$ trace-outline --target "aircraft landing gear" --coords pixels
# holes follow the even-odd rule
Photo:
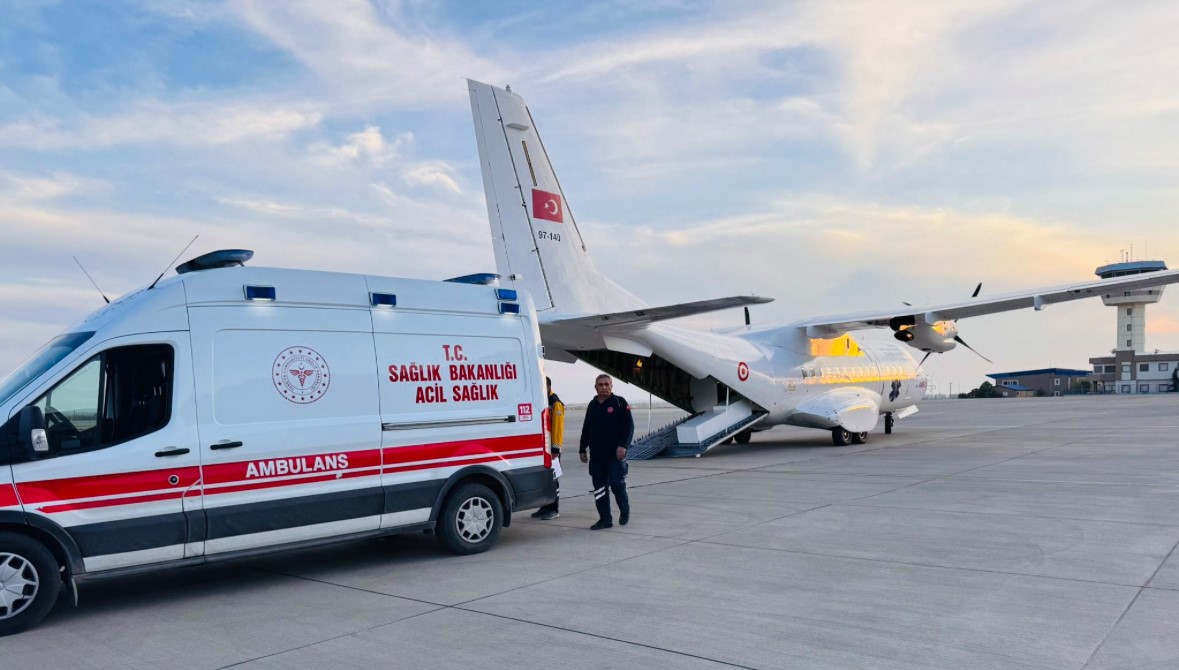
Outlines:
[[[734,439],[737,444],[747,444],[751,441],[752,431],[747,429],[735,434]]]
[[[833,446],[845,446],[852,442],[853,437],[851,433],[842,427],[838,427],[831,430]]]
[[[868,432],[862,432],[852,433],[852,442],[855,444],[862,444],[866,443],[868,436]]]
[[[884,429],[884,434],[891,434],[893,430],[894,422],[893,414],[890,412],[885,412]]]

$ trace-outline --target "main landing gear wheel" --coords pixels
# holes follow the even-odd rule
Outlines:
[[[885,434],[891,434],[893,430],[894,422],[893,413],[889,412],[885,413],[884,430]]]
[[[852,442],[855,444],[862,444],[866,443],[868,436],[868,432],[862,432],[852,433]]]
[[[845,446],[852,442],[852,434],[841,426],[836,428],[832,429],[832,441],[835,446]]]
[[[494,544],[502,528],[503,518],[502,506],[498,497],[485,485],[472,483],[461,486],[449,496],[437,523],[438,536],[443,545],[453,553],[463,555],[479,553],[487,550]]]
[[[746,429],[736,434],[734,437],[735,442],[739,444],[748,444],[751,440],[752,434],[751,430]]]
[[[0,532],[0,636],[18,633],[34,625],[46,616],[55,603],[62,586],[60,567],[50,551],[42,544],[26,536],[9,532]]]

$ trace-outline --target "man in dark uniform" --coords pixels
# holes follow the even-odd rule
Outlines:
[[[633,436],[634,426],[629,406],[625,399],[612,393],[612,381],[609,375],[598,375],[595,381],[596,396],[588,405],[581,434],[579,452],[582,463],[587,462],[587,448],[589,467],[599,519],[590,529],[597,530],[613,527],[609,491],[613,492],[620,511],[619,521],[622,526],[629,522],[630,505],[625,486],[625,461],[627,450]]]

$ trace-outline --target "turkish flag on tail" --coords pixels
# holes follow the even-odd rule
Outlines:
[[[550,193],[542,190],[534,189],[532,191],[533,199],[532,210],[534,218],[544,219],[560,223],[563,223],[563,213],[562,200],[559,194]]]

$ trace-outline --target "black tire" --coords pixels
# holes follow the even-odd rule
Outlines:
[[[855,444],[863,444],[867,442],[868,436],[868,432],[859,432],[855,433],[852,433],[852,442]]]
[[[8,532],[0,532],[0,594],[0,637],[21,632],[35,625],[45,617],[55,604],[62,586],[60,566],[50,551],[41,543],[24,535]]]
[[[751,440],[752,434],[751,430],[746,429],[741,431],[734,436],[735,442],[739,444],[748,444]]]
[[[450,493],[437,521],[437,534],[441,543],[451,552],[460,555],[480,553],[490,548],[498,538],[503,525],[503,509],[499,498],[486,485],[469,483],[459,486]]]
[[[850,432],[841,427],[838,427],[831,430],[833,446],[846,446],[851,442],[852,436]]]

